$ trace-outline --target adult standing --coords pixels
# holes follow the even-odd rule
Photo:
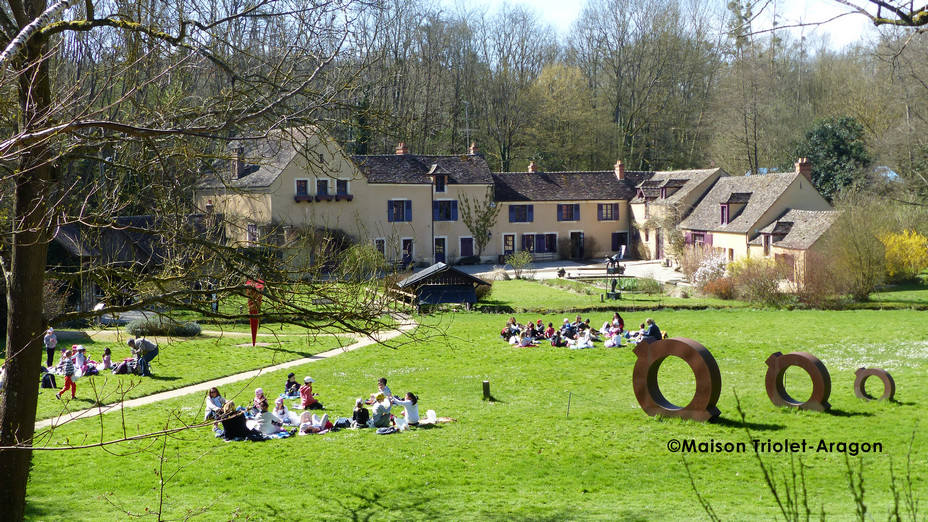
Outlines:
[[[129,339],[127,343],[138,360],[138,365],[141,376],[151,376],[150,367],[150,362],[159,354],[159,349],[157,344],[142,337],[143,338]]]
[[[47,354],[46,367],[52,367],[53,363],[53,360],[58,341],[56,334],[54,332],[53,328],[49,327],[43,339],[43,341]]]

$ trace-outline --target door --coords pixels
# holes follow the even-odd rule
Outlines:
[[[441,262],[443,263],[446,262],[445,248],[446,246],[446,238],[440,237],[436,237],[434,240],[434,254],[436,263]]]
[[[404,268],[411,264],[413,257],[413,238],[404,238],[401,243],[402,249],[402,261]]]
[[[503,254],[507,256],[515,252],[515,234],[505,234],[503,237]]]
[[[571,259],[579,259],[584,258],[584,236],[583,232],[571,232],[570,235]]]
[[[474,255],[473,242],[473,238],[467,237],[463,238],[460,238],[460,247],[461,257],[470,257]]]

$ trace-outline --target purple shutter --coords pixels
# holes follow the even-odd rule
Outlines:
[[[612,204],[613,212],[613,220],[619,220],[619,205],[618,203],[614,203]]]
[[[690,245],[693,243],[693,236],[691,231],[686,231],[684,234],[685,240],[685,244]]]
[[[604,205],[602,204],[598,204],[597,207],[597,220],[599,221],[603,221]]]
[[[511,223],[515,222],[516,218],[515,207],[514,205],[509,205],[509,222]]]
[[[574,221],[579,221],[580,219],[580,204],[574,204],[573,207],[573,215],[572,217]]]
[[[411,200],[405,200],[404,203],[404,207],[405,221],[407,222],[411,222],[412,220],[412,204]]]
[[[392,201],[388,201],[388,222],[394,222],[394,215],[393,211],[394,209],[394,202]]]
[[[440,217],[439,206],[439,202],[437,201],[433,201],[433,221],[438,221]]]
[[[713,242],[712,241],[712,234],[710,233],[706,233],[704,237],[705,244],[709,246],[712,246]]]
[[[560,221],[559,222],[564,220],[564,206],[566,205],[560,205],[560,204],[556,206],[557,210],[557,221]]]
[[[533,222],[533,205],[527,205],[527,222]]]
[[[458,219],[458,203],[456,200],[452,200],[454,201],[451,201],[451,220],[453,221],[457,221]]]

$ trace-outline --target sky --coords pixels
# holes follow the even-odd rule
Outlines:
[[[794,25],[800,23],[823,22],[849,11],[845,7],[832,0],[776,0],[769,3],[764,11],[759,14],[755,27],[770,27],[774,6],[781,20],[781,25]],[[488,7],[492,14],[505,1],[512,5],[525,5],[534,9],[563,36],[567,33],[571,25],[578,17],[586,0],[472,0],[467,2],[468,6],[482,5]],[[872,30],[868,19],[855,13],[816,27],[790,29],[797,38],[803,34],[808,36],[824,34],[828,36],[832,49],[841,49],[860,40],[864,34]],[[453,0],[442,0],[443,5],[453,5]],[[724,5],[725,0],[718,0]]]

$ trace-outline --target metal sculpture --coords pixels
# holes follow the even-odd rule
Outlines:
[[[721,377],[718,364],[708,349],[696,341],[688,338],[673,338],[649,342],[641,342],[633,350],[637,358],[633,371],[633,386],[636,399],[646,413],[651,416],[675,417],[705,422],[720,415],[720,411],[716,406],[721,390]],[[684,360],[693,371],[696,382],[696,390],[693,398],[686,406],[680,407],[668,402],[661,392],[658,382],[658,371],[662,362],[671,355]]]
[[[858,398],[869,400],[893,400],[895,392],[895,382],[891,375],[883,369],[873,368],[860,368],[854,372],[856,376],[854,386],[855,393]],[[884,389],[882,396],[878,399],[865,392],[865,381],[872,376],[877,376],[883,381]]]
[[[830,408],[828,401],[831,390],[831,381],[829,372],[820,359],[806,352],[794,352],[784,355],[780,352],[775,352],[769,356],[766,362],[768,368],[765,379],[765,385],[768,396],[774,405],[794,407],[805,410],[822,411]],[[786,392],[783,382],[785,371],[792,366],[800,367],[808,373],[812,381],[813,389],[810,398],[804,402],[795,400]]]

